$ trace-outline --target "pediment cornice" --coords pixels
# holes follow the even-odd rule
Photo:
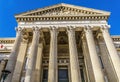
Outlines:
[[[88,8],[77,6],[66,4],[62,3],[60,4],[51,6],[43,8],[38,9],[23,13],[15,15],[15,16],[17,19],[17,21],[23,21],[21,20],[25,21],[25,20],[29,21],[29,19],[33,21],[35,21],[40,19],[44,20],[43,19],[47,20],[56,19],[64,19],[62,20],[67,19],[64,17],[68,17],[69,15],[69,17],[67,20],[72,19],[72,18],[69,18],[73,16],[73,21],[74,19],[78,19],[78,20],[82,18],[80,17],[84,17],[81,19],[96,19],[96,17],[99,19],[103,19],[107,20],[110,14],[110,12],[103,11],[94,9]],[[87,18],[84,18],[85,17]]]

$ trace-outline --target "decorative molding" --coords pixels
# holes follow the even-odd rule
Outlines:
[[[0,44],[1,43],[9,44],[14,43],[15,39],[12,39],[10,40],[6,38],[6,40],[5,40],[1,38],[0,40]]]
[[[20,22],[24,22],[22,21],[27,22],[41,21],[69,21],[67,20],[72,21],[86,20],[106,20],[107,22],[108,16],[104,16],[100,15],[96,16],[98,15],[90,15],[92,16],[88,15],[79,15],[81,16],[78,15],[74,16],[76,15],[71,16],[67,15],[67,16],[62,15],[64,16],[21,16],[16,18],[17,21]]]
[[[41,8],[34,10],[26,12],[19,14],[16,15],[16,17],[21,16],[37,15],[41,15],[48,14],[54,12],[60,12],[58,13],[68,11],[73,12],[87,14],[99,14],[110,15],[110,12],[100,10],[89,8],[78,6],[68,4],[62,3],[60,4],[59,4],[47,7],[43,8]]]
[[[112,40],[115,41],[120,41],[120,36],[116,35],[117,36],[111,36]]]
[[[34,28],[32,27],[36,26],[43,29],[44,28],[49,28],[53,26],[57,27],[57,28],[70,26],[75,27],[85,27],[83,26],[87,25],[95,27],[101,27],[101,25],[107,25],[107,22],[105,21],[60,21],[62,22],[58,21],[60,22],[55,21],[49,22],[45,21],[47,22],[29,22],[31,23],[25,22],[20,22],[18,26],[20,26],[20,27],[28,29],[29,28]]]
[[[20,14],[19,14],[15,16],[18,22],[23,21],[27,22],[36,21],[54,21],[52,20],[57,21],[62,21],[65,20],[63,21],[71,20],[69,21],[75,20],[73,21],[78,20],[107,20],[110,14],[110,12],[103,11],[94,9],[87,8],[83,7],[77,6],[66,4],[60,4],[52,6],[39,9],[28,12],[27,12]]]
[[[75,21],[71,21],[67,20],[69,21],[48,21],[34,22],[18,22],[19,25],[27,25],[31,24],[30,25],[32,24],[35,25],[33,24],[38,25],[49,25],[54,24],[54,25],[67,24],[87,24],[85,25],[90,24],[107,24],[107,21],[103,20],[99,20],[95,21],[93,20],[89,21],[91,20],[81,21],[83,20]]]

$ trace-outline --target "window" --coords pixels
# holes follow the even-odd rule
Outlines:
[[[80,69],[81,78],[82,82],[85,82],[84,73],[83,69]]]
[[[41,82],[48,82],[48,69],[44,69],[43,72],[43,80],[42,78],[43,81]]]
[[[58,82],[69,82],[68,75],[68,69],[58,69]]]
[[[101,56],[99,56],[99,58],[102,69],[104,69],[104,67]]]

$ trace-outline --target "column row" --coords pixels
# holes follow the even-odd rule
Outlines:
[[[102,69],[100,65],[99,60],[97,53],[95,44],[93,34],[91,28],[92,27],[86,26],[85,27],[83,31],[83,43],[81,46],[83,45],[83,51],[86,63],[87,63],[89,77],[90,82],[105,82],[105,79],[103,74]],[[71,81],[72,82],[82,82],[81,79],[79,64],[78,60],[77,45],[76,47],[75,33],[74,28],[70,27],[67,28],[68,38],[69,45],[70,63]],[[57,35],[58,33],[56,28],[55,27],[51,27],[53,28],[50,28],[50,36],[51,34],[50,47],[49,64],[48,81],[49,82],[57,82],[58,80],[58,76],[57,68],[58,70],[57,59]],[[25,82],[34,82],[33,79],[34,74],[33,71],[34,71],[36,66],[35,67],[37,57],[38,47],[40,35],[40,29],[36,27],[37,28],[33,28],[33,37],[31,47],[31,52],[29,57],[29,61],[27,67],[25,78]],[[120,60],[117,54],[117,52],[112,41],[107,28],[105,26],[101,28],[102,36],[105,42],[107,50],[109,54],[110,62],[112,62],[111,66],[113,67],[114,71],[117,81],[118,82],[120,81],[119,79],[120,77],[120,70],[119,72],[120,66]],[[8,76],[5,82],[11,82],[16,63],[16,61],[18,54],[20,43],[21,42],[23,29],[19,28],[17,31],[17,34],[13,49],[12,51],[6,67],[6,71],[7,70],[11,72]],[[39,79],[35,82],[40,82],[40,79]],[[43,56],[38,57],[41,59],[42,57]],[[90,76],[91,73],[94,76]],[[41,68],[40,66],[39,68]],[[38,75],[40,75],[39,73]]]

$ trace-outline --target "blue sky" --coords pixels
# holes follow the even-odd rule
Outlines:
[[[110,31],[111,35],[120,35],[120,29],[119,31],[120,27],[120,0],[0,0],[0,37],[15,37],[15,27],[17,27],[17,23],[15,19],[14,15],[19,13],[24,12],[35,9],[40,8],[47,6],[48,6],[60,3],[64,3],[76,5],[82,6],[90,8],[100,9],[101,10],[105,10],[111,12],[111,15],[108,21],[111,26],[111,27]]]

